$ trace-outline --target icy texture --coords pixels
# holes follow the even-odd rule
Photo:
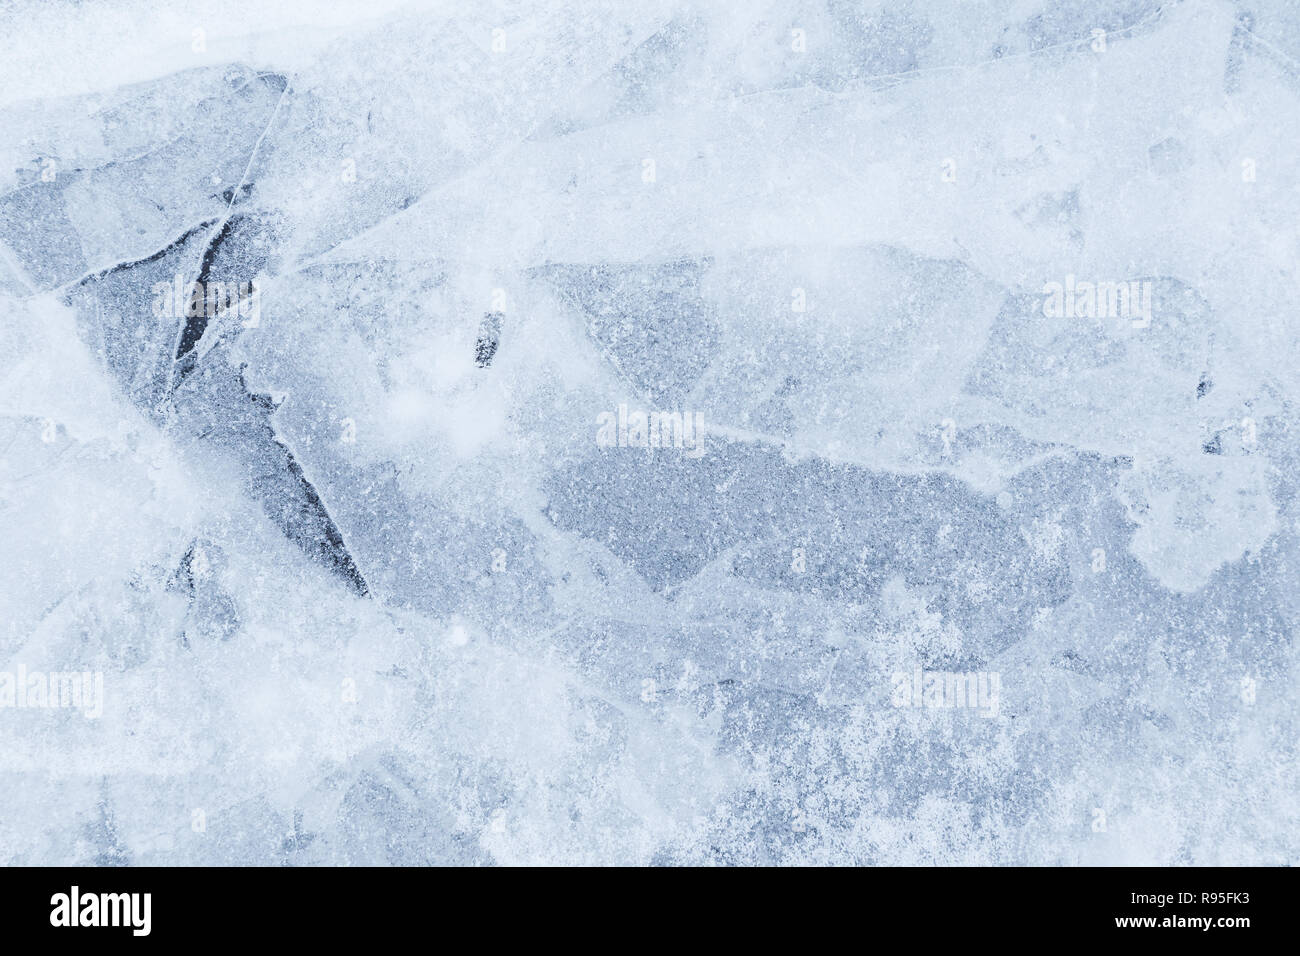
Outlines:
[[[0,592],[0,670],[102,672],[102,713],[6,704],[0,686],[0,864],[245,864],[1300,863],[1296,628],[1300,617],[1300,6],[1157,0],[589,2],[281,4],[81,4],[9,0],[0,14],[0,523],[7,549]],[[898,705],[898,678],[917,671],[997,675],[996,710]],[[257,313],[161,310],[157,284],[255,284]],[[1048,313],[1049,283],[1133,283],[1132,314]],[[696,430],[681,447],[626,447],[638,412],[683,412]]]

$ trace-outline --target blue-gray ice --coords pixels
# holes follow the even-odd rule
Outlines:
[[[285,3],[0,2],[0,864],[1300,864],[1300,478],[1300,7],[1290,0],[673,0]]]

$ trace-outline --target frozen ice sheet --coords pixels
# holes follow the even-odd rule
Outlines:
[[[218,22],[166,1],[143,23],[134,4],[11,1],[0,12],[0,450],[0,864],[1219,864],[1300,862],[1296,627],[1300,616],[1300,188],[1300,14],[1294,4],[1156,0],[631,2],[626,0],[224,5]]]

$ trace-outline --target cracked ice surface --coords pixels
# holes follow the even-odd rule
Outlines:
[[[0,856],[2,864],[835,863],[1300,863],[1296,704],[1300,354],[1300,10],[1288,1],[1029,0],[1004,7],[968,2],[581,2],[254,4],[17,3],[0,4],[0,521],[6,546],[0,606]],[[102,674],[73,701],[29,689],[53,672]],[[234,291],[228,307],[189,313],[193,283]]]

